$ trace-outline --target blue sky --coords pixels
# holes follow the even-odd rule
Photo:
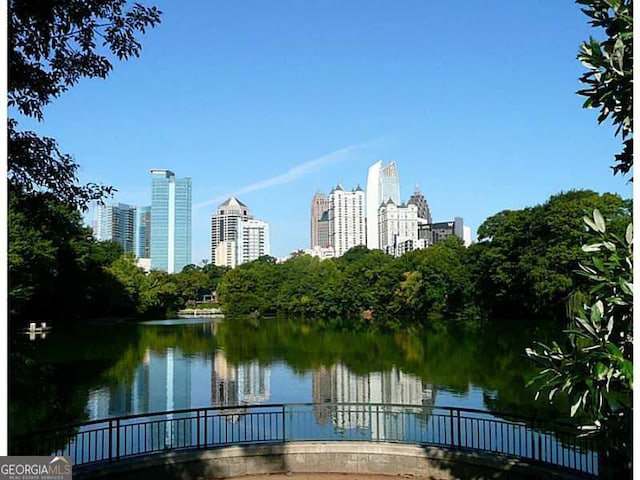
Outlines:
[[[162,23],[142,37],[142,57],[116,65],[108,80],[84,80],[45,109],[45,122],[22,121],[21,126],[56,138],[64,151],[72,154],[81,166],[80,179],[117,187],[113,201],[143,205],[150,204],[150,168],[166,168],[193,180],[193,263],[209,258],[210,215],[226,196],[236,193],[256,217],[271,225],[272,254],[281,258],[297,248],[308,248],[310,201],[317,189],[327,193],[339,180],[346,188],[366,185],[367,166],[378,160],[397,162],[403,200],[420,184],[437,222],[461,215],[474,233],[483,220],[503,209],[515,209],[542,203],[552,194],[576,188],[616,192],[630,198],[633,186],[623,177],[612,175],[609,167],[620,144],[610,124],[597,126],[597,111],[581,109],[583,99],[575,94],[583,68],[576,59],[579,42],[594,33],[576,3],[562,0],[434,2],[430,0],[208,1],[154,2],[164,13]]]

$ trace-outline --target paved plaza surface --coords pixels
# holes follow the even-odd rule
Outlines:
[[[273,474],[249,475],[238,477],[232,477],[225,480],[408,480],[412,479],[417,480],[437,480],[450,478],[451,477],[425,476],[418,476],[402,474],[394,475],[375,474],[323,473],[275,473]]]

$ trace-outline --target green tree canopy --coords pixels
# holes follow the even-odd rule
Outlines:
[[[112,67],[110,57],[116,56],[120,61],[139,55],[142,48],[135,35],[159,23],[161,13],[156,7],[146,7],[136,3],[129,7],[125,0],[51,1],[10,0],[8,6],[9,15],[8,22],[9,47],[8,52],[8,103],[10,110],[42,121],[44,107],[83,78],[106,78]],[[40,136],[30,131],[18,132],[16,118],[10,118],[8,124],[8,178],[10,187],[29,194],[47,190],[57,199],[75,208],[85,208],[87,202],[111,193],[112,189],[94,184],[78,185],[76,175],[78,167],[70,155],[62,153],[54,139]]]

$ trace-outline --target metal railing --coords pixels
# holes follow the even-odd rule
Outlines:
[[[11,446],[11,455],[63,455],[71,457],[74,465],[108,462],[130,457],[174,450],[212,448],[232,445],[281,443],[295,441],[334,441],[338,440],[388,442],[433,446],[500,454],[593,476],[599,474],[597,448],[587,439],[577,437],[575,426],[565,423],[541,421],[515,415],[499,418],[486,411],[462,408],[389,404],[326,403],[304,403],[200,408],[134,415],[82,423],[34,433],[22,437]]]

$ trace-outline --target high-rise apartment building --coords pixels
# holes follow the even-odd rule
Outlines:
[[[176,178],[174,173],[165,169],[151,169],[152,191],[150,237],[151,268],[165,271],[169,273],[180,272],[183,267],[191,263],[191,209],[192,205],[191,184],[191,178]]]
[[[137,243],[136,248],[136,258],[150,258],[151,254],[150,252],[151,246],[151,206],[145,206],[138,209],[136,239]]]
[[[236,266],[236,260],[230,265],[228,260],[231,256],[224,247],[226,255],[222,258],[218,258],[216,251],[218,245],[222,242],[237,242],[238,238],[238,228],[240,223],[244,220],[252,219],[249,208],[233,196],[219,206],[211,218],[211,260],[213,264],[220,266],[228,266],[232,268]]]
[[[236,245],[238,250],[236,256],[238,265],[255,260],[262,256],[270,254],[269,225],[263,221],[255,219],[245,219],[240,222],[238,226],[238,232]]]
[[[233,196],[219,206],[216,212],[211,219],[211,249],[212,263],[219,266],[226,266],[232,268],[240,264],[254,260],[262,256],[270,254],[269,226],[266,222],[253,218],[248,207]]]
[[[398,256],[405,250],[404,244],[409,240],[413,242],[418,241],[418,217],[417,213],[418,209],[415,205],[397,205],[390,199],[379,208],[378,216],[379,220],[379,248],[391,255]]]
[[[328,210],[328,200],[326,196],[320,192],[317,192],[312,199],[310,227],[311,239],[310,244],[311,248],[318,246],[326,247],[327,245],[321,243],[323,239],[320,238],[321,234],[320,229],[321,225],[318,223],[322,221],[323,215],[326,219],[326,214]]]
[[[420,190],[420,189],[417,185],[413,194],[408,200],[407,204],[414,205],[417,207],[418,218],[424,220],[424,223],[432,223],[432,216],[427,201],[425,197]]]
[[[341,256],[354,246],[366,244],[365,235],[365,210],[364,205],[365,199],[365,195],[361,188],[358,187],[349,192],[344,190],[341,185],[337,185],[331,192],[328,198],[329,202],[329,213],[330,235],[335,252],[336,257]]]
[[[397,205],[401,204],[400,197],[400,189],[399,178],[396,163],[392,161],[384,167],[382,161],[378,161],[369,168],[367,179],[366,204],[366,246],[371,249],[380,248],[379,244],[378,219],[378,210],[382,203],[390,199]]]
[[[116,242],[121,245],[125,253],[135,253],[136,247],[136,207],[121,203],[111,205],[98,205],[97,210],[97,217],[96,230],[94,234],[97,239],[101,241],[111,240]]]
[[[223,241],[218,244],[215,249],[215,265],[220,266],[224,266],[232,268],[238,265],[237,254],[238,250],[237,248],[237,244],[235,240],[231,240],[227,241]]]

